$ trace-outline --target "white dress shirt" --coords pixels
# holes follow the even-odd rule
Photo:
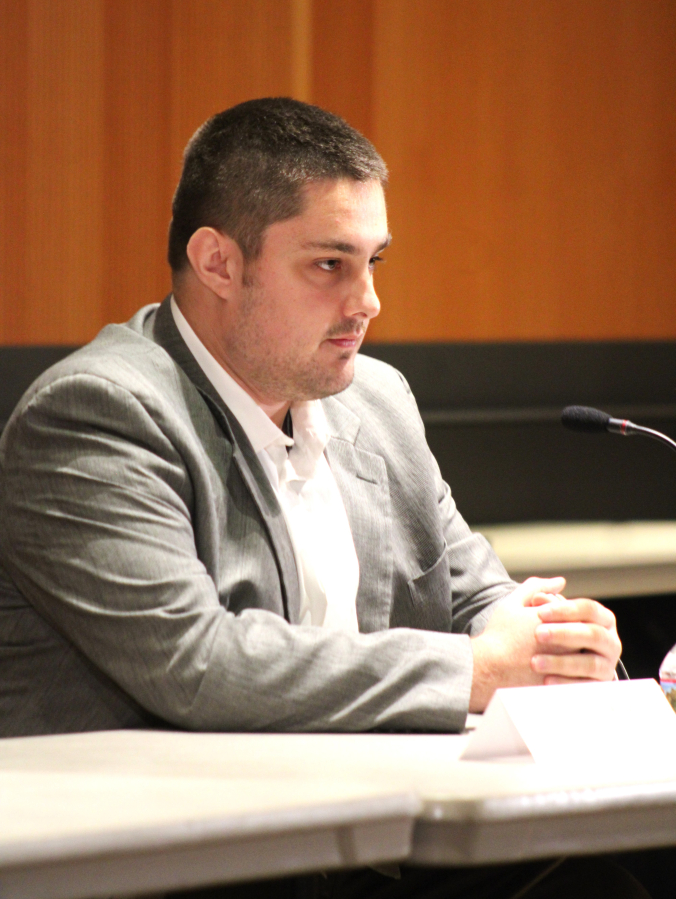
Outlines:
[[[277,497],[286,521],[294,551],[299,576],[301,599],[300,624],[357,630],[356,597],[359,580],[359,566],[349,523],[340,493],[324,453],[329,437],[328,426],[320,400],[294,403],[291,407],[294,439],[284,434],[245,390],[224,370],[199,339],[181,312],[172,295],[171,308],[175,323],[186,344],[207,377],[239,422],[257,455]]]

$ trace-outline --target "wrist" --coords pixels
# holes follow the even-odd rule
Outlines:
[[[495,690],[495,677],[490,675],[488,662],[489,654],[486,650],[484,635],[480,635],[470,639],[473,659],[472,684],[470,693],[469,708],[469,713],[480,713],[484,711],[490,700]]]

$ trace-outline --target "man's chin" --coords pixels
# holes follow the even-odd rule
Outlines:
[[[354,378],[354,363],[349,367],[349,372],[346,372],[341,380],[341,383],[333,390],[325,396],[335,395],[341,393],[350,386]]]
[[[335,371],[329,376],[322,378],[316,378],[310,386],[304,399],[321,399],[341,393],[349,387],[353,380],[354,376],[354,354],[348,359],[342,360],[343,364],[339,371]]]
[[[336,389],[332,390],[330,396],[342,392],[350,386],[354,378],[355,370],[355,362],[356,352],[350,352],[343,361],[343,365],[336,377]]]

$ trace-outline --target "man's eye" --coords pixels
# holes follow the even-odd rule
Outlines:
[[[317,263],[318,266],[324,270],[330,272],[334,271],[338,268],[340,261],[337,259],[330,259],[326,260],[322,260]]]
[[[374,269],[375,268],[377,264],[382,263],[385,261],[383,257],[376,255],[369,260],[369,264],[372,269]]]

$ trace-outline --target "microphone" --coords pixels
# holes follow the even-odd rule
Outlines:
[[[568,406],[562,412],[561,421],[564,426],[572,430],[589,433],[605,431],[625,436],[644,435],[660,441],[676,451],[676,442],[662,433],[652,429],[635,424],[629,420],[614,418],[602,411],[590,407],[580,406]]]

